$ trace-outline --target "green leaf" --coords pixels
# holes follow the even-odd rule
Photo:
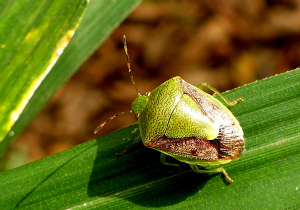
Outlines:
[[[0,38],[1,45],[0,62],[0,99],[1,103],[0,114],[0,141],[4,138],[18,119],[30,99],[43,80],[47,75],[71,39],[87,5],[86,0],[77,0],[72,2],[47,0],[48,1],[38,1],[25,0],[21,1],[1,1]]]
[[[161,164],[159,160],[159,152],[146,148],[140,143],[132,150],[120,157],[115,157],[115,153],[122,151],[129,142],[138,136],[137,124],[131,126],[57,154],[12,170],[0,174],[0,201],[2,209],[16,208],[29,209],[79,209],[84,207],[88,208],[119,209],[150,208],[187,209],[300,209],[300,175],[299,171],[300,163],[299,141],[300,125],[299,116],[300,94],[300,68],[292,71],[250,84],[225,93],[230,100],[243,96],[246,100],[230,108],[240,122],[245,134],[247,151],[240,159],[224,166],[235,183],[228,185],[222,174],[198,174],[191,171],[186,163],[179,178],[178,173],[178,168]],[[168,161],[174,160],[169,157]]]
[[[1,70],[0,77],[0,87],[4,88],[6,92],[3,94],[0,88],[1,93],[0,126],[1,126],[0,137],[5,137],[0,144],[0,156],[14,139],[30,121],[41,109],[50,98],[59,88],[79,67],[98,47],[101,42],[108,36],[133,9],[141,0],[123,1],[118,1],[96,0],[91,1],[73,38],[55,65],[42,82],[40,74],[46,71],[48,61],[41,57],[43,53],[48,49],[50,50],[49,43],[56,39],[59,28],[54,29],[50,26],[56,25],[55,20],[62,21],[72,10],[75,14],[74,5],[77,5],[77,10],[83,12],[84,8],[75,1],[58,1],[48,0],[48,4],[43,1],[39,3],[34,1],[26,0],[23,7],[18,0],[15,3],[19,13],[23,14],[25,10],[24,18],[32,19],[37,18],[36,22],[43,22],[43,18],[52,18],[51,24],[42,32],[38,43],[31,53],[24,55],[24,59],[20,60],[20,64],[16,70],[8,72],[6,77],[1,75],[7,72]],[[19,46],[27,33],[23,34],[15,33],[18,41],[9,52],[15,53],[15,47]],[[51,13],[49,17],[44,17],[51,5],[61,5],[59,9],[55,14]],[[36,4],[41,6],[44,10],[33,7],[31,12],[26,12],[25,6],[29,7]],[[8,65],[9,54],[4,58],[0,57],[3,66]],[[7,26],[7,30],[15,27],[8,17],[7,20],[11,27]],[[2,80],[10,76],[9,85],[4,84]],[[10,4],[15,1],[3,1],[0,4]],[[29,73],[24,74],[24,69],[31,67]],[[78,24],[69,20],[66,24]],[[32,18],[31,13],[41,15],[42,17],[36,15]],[[11,43],[16,39],[11,38]],[[80,2],[85,2],[82,0],[76,0]],[[21,84],[16,83],[17,79]],[[61,28],[65,31],[67,28]],[[13,67],[4,67],[10,69]],[[23,77],[27,78],[26,82]],[[16,108],[18,112],[15,114]],[[16,18],[19,15],[15,14]],[[44,64],[44,69],[41,68]],[[55,44],[53,49],[55,50]]]

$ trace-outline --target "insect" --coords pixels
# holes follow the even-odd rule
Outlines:
[[[144,96],[140,94],[134,81],[132,72],[130,66],[129,54],[127,48],[126,38],[124,35],[123,40],[127,61],[127,66],[132,83],[136,89],[138,96],[133,102],[131,113],[133,112],[138,120],[140,133],[142,141],[145,146],[161,152],[161,162],[166,165],[181,166],[177,164],[166,162],[166,155],[170,156],[191,166],[192,170],[198,173],[223,173],[229,183],[234,182],[228,175],[224,168],[218,166],[231,162],[234,159],[239,158],[245,151],[245,143],[243,131],[238,121],[228,108],[213,96],[202,91],[204,86],[212,90],[224,100],[228,106],[233,106],[239,101],[244,101],[241,97],[230,103],[221,93],[207,83],[203,83],[196,87],[186,82],[179,76],[170,79],[159,86],[151,92],[147,92]],[[113,116],[100,125],[95,131],[96,133],[107,123],[124,112]],[[204,168],[199,170],[198,166]]]

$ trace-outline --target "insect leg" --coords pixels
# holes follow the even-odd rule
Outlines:
[[[134,140],[134,141],[130,143],[130,144],[126,146],[124,150],[120,152],[115,154],[117,157],[123,156],[124,155],[136,145],[141,139],[141,135],[139,134]]]
[[[202,90],[203,90],[204,86],[211,90],[216,94],[220,96],[226,103],[227,105],[232,106],[239,102],[239,101],[243,101],[245,100],[241,97],[231,102],[221,93],[216,89],[207,83],[202,83],[198,85],[198,88]]]
[[[194,172],[201,173],[223,173],[226,178],[230,184],[234,182],[233,181],[229,176],[225,170],[224,168],[220,168],[209,170],[199,170],[197,166],[195,165],[190,164],[191,167]]]
[[[166,160],[166,154],[162,153],[161,152],[160,159],[162,164],[167,165],[179,167],[181,167],[180,164],[172,163],[167,163]]]

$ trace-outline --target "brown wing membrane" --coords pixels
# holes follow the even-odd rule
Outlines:
[[[212,161],[217,160],[219,159],[217,146],[210,141],[193,137],[187,137],[185,138],[172,139],[164,138],[158,138],[160,139],[150,141],[146,146],[155,149],[162,151],[164,151],[177,154],[181,156],[183,155],[187,155],[194,156],[199,160],[205,160]]]
[[[220,125],[219,134],[219,135],[214,141],[218,142],[219,153],[219,157],[222,158],[227,158],[234,159],[238,158],[244,153],[245,149],[245,141],[243,137],[239,135],[238,134],[235,127],[233,126]]]

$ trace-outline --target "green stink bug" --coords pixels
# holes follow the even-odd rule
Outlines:
[[[132,111],[136,116],[138,120],[140,133],[142,141],[145,146],[161,152],[161,162],[166,165],[181,166],[178,164],[173,164],[165,162],[166,154],[180,161],[187,163],[191,166],[192,170],[198,173],[223,173],[229,182],[233,182],[224,169],[220,168],[208,169],[212,167],[228,163],[235,159],[239,158],[245,151],[245,143],[243,131],[238,121],[230,111],[218,99],[200,90],[205,86],[212,90],[217,94],[231,107],[243,98],[230,102],[218,91],[206,83],[201,84],[197,87],[193,86],[186,82],[181,78],[177,76],[166,81],[151,92],[147,92],[144,96],[138,93],[138,97],[132,102]],[[133,79],[127,48],[126,38],[124,35],[124,49],[126,54],[128,70],[133,84],[138,92],[137,88]],[[104,125],[120,114],[113,116],[99,126],[95,131],[96,134]],[[198,166],[206,168],[202,170],[198,169]]]

